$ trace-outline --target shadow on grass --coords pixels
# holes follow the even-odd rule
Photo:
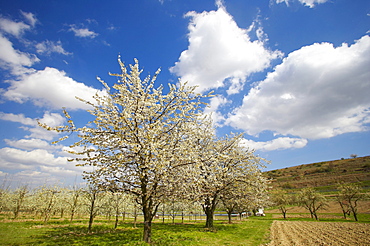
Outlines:
[[[143,225],[138,223],[136,228],[132,228],[132,223],[121,223],[116,230],[112,229],[112,225],[105,224],[93,226],[92,232],[88,233],[86,225],[79,225],[59,226],[51,228],[45,234],[36,236],[33,242],[37,245],[148,245],[142,242]],[[204,228],[204,223],[176,224],[171,224],[153,223],[152,228],[152,245],[195,245],[207,234],[212,237],[210,234],[217,234],[217,232],[226,231],[233,231],[238,225],[222,224],[217,224],[214,230],[208,230]]]
[[[122,224],[118,229],[114,230],[111,225],[94,225],[91,233],[88,233],[86,226],[81,226],[75,225],[60,227],[55,227],[49,230],[46,234],[36,237],[35,240],[36,245],[147,245],[141,242],[142,228],[132,228],[132,224]]]

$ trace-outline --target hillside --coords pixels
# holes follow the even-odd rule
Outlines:
[[[339,183],[343,182],[348,183],[358,183],[365,189],[370,189],[370,156],[337,160],[302,165],[264,172],[264,174],[272,180],[272,185],[274,188],[293,189],[299,189],[307,187],[315,187],[322,191],[327,192],[334,191]]]

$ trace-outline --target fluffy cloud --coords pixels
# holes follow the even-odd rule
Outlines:
[[[54,68],[47,67],[43,70],[36,70],[29,67],[40,60],[35,55],[22,52],[13,48],[12,42],[0,33],[0,67],[11,70],[12,74],[17,76],[17,79],[6,81],[12,84],[5,90],[1,90],[2,96],[6,99],[20,103],[31,101],[38,106],[46,106],[59,109],[63,107],[71,109],[87,109],[90,107],[76,99],[75,95],[90,101],[98,90],[75,81],[66,75],[65,71],[60,71]],[[32,27],[22,22],[15,22],[4,18],[0,18],[0,31],[10,33],[18,37],[26,30]],[[47,40],[36,45],[37,53],[49,55],[54,52],[66,55],[71,54],[64,50],[60,41],[54,42]],[[37,21],[33,14],[21,12],[33,27]],[[87,33],[82,30],[80,34],[86,36],[95,36],[87,31]]]
[[[256,150],[267,151],[280,150],[285,149],[298,148],[302,148],[306,146],[308,141],[305,139],[298,138],[280,137],[281,138],[274,139],[270,141],[264,142],[256,142],[252,140],[244,139],[240,142],[240,145],[244,147]]]
[[[98,92],[98,90],[75,81],[71,78],[67,76],[65,72],[53,68],[47,67],[43,70],[40,70],[23,76],[20,80],[11,81],[11,85],[3,95],[6,99],[20,103],[23,103],[29,100],[36,104],[34,105],[51,107],[57,109],[64,107],[71,109],[87,109],[91,107],[86,104],[81,102],[75,98],[76,96],[91,101],[93,96]]]
[[[5,120],[13,122],[17,122],[22,124],[25,125],[36,125],[36,121],[35,120],[24,116],[24,114],[20,114],[6,113],[0,112],[0,118],[1,120]]]
[[[13,184],[14,188],[18,187],[19,186],[19,182],[23,182],[27,184],[27,185],[31,185],[37,187],[44,185],[47,183],[52,184],[56,184],[60,181],[60,177],[53,176],[48,173],[34,170],[24,170],[22,171],[21,171],[11,175],[7,174],[7,180],[11,181],[15,180],[19,181],[15,184]]]
[[[93,31],[91,31],[87,28],[79,28],[75,25],[71,25],[69,31],[71,31],[76,35],[74,36],[81,37],[94,38],[99,35]]]
[[[231,102],[221,95],[217,95],[217,96],[211,98],[208,106],[204,111],[205,114],[209,114],[212,113],[212,117],[213,123],[217,126],[222,126],[222,123],[225,119],[225,117],[218,111],[220,107],[229,103]]]
[[[31,149],[33,150],[22,150],[20,149],[7,147],[0,149],[0,169],[6,172],[0,171],[0,182],[16,180],[18,186],[20,181],[37,186],[43,185],[46,183],[54,184],[59,183],[71,183],[76,182],[76,177],[80,180],[83,170],[87,171],[91,171],[92,167],[78,167],[68,161],[68,157],[53,152],[53,149],[50,145],[45,147],[46,142],[35,139],[30,140],[8,141],[10,144],[27,149]],[[45,149],[33,149],[38,146]],[[60,145],[55,148],[60,150]]]
[[[279,56],[281,52],[273,52],[264,48],[264,44],[262,40],[251,41],[249,35],[249,31],[238,27],[232,17],[218,1],[219,10],[200,13],[192,12],[188,12],[185,16],[190,18],[188,39],[189,43],[187,50],[183,51],[180,56],[174,67],[170,68],[170,71],[180,77],[184,81],[188,81],[190,85],[199,85],[199,91],[205,91],[209,89],[222,87],[228,85],[228,94],[234,94],[239,92],[242,88],[248,76],[252,73],[262,71],[269,66],[271,61]],[[259,37],[262,31],[258,29]]]
[[[40,43],[36,44],[37,53],[42,54],[50,55],[52,53],[57,53],[65,55],[69,55],[72,54],[68,52],[64,50],[64,49],[62,46],[61,41],[55,42],[47,40]]]
[[[31,26],[26,24],[23,22],[17,22],[4,18],[0,17],[0,30],[3,32],[10,34],[14,36],[19,37],[26,31],[32,28],[31,27]]]
[[[327,2],[329,0],[299,0],[300,3],[304,4],[304,5],[309,7],[312,8],[316,5],[314,4],[319,4]]]
[[[38,149],[53,150],[62,148],[62,146],[60,145],[51,145],[47,142],[43,140],[35,138],[30,138],[32,139],[27,139],[13,140],[5,139],[5,141],[7,145],[18,149],[29,150]]]
[[[24,126],[21,126],[22,129],[30,132],[31,134],[24,137],[29,138],[36,138],[40,139],[51,140],[58,136],[58,133],[54,132],[48,131],[38,126],[37,120],[30,118],[26,117],[22,114],[18,114],[6,113],[0,112],[0,119],[13,122],[21,123]],[[41,123],[45,123],[51,127],[56,126],[62,125],[66,119],[59,114],[53,113],[45,112],[43,118],[39,119]]]
[[[326,2],[329,0],[298,0],[300,3],[311,8],[315,7],[315,4],[321,4]],[[276,2],[277,4],[285,2],[288,7],[289,5],[289,1],[292,1],[290,0],[276,0]]]
[[[328,138],[348,132],[358,132],[366,129],[366,124],[370,123],[370,98],[368,94],[370,90],[370,36],[365,36],[351,45],[343,44],[338,48],[329,43],[318,43],[304,47],[288,55],[281,64],[276,67],[274,72],[268,74],[266,79],[250,90],[249,94],[244,97],[242,105],[231,113],[226,122],[230,125],[246,131],[253,136],[265,130],[269,130],[282,135],[291,135],[309,139]]]
[[[28,22],[33,28],[38,21],[34,14],[33,13],[29,13],[21,11],[21,13],[23,16]]]
[[[30,66],[39,61],[39,59],[34,55],[22,52],[18,50],[14,49],[13,44],[6,38],[0,34],[0,66],[4,68],[11,68],[14,66]]]
[[[64,166],[68,164],[67,157],[57,157],[53,155],[55,154],[50,153],[46,150],[42,149],[37,149],[29,151],[20,150],[15,148],[7,147],[0,149],[0,165],[2,169],[12,170],[17,169],[29,169],[36,165],[57,166]]]
[[[23,22],[17,22],[4,18],[0,17],[0,67],[4,69],[9,69],[13,75],[18,75],[28,71],[29,69],[25,69],[24,66],[30,67],[39,60],[35,55],[19,51],[13,47],[13,43],[5,36],[12,35],[18,39],[22,40],[22,36],[24,32],[31,29],[35,24],[37,20],[32,13],[21,12],[23,15],[31,25],[26,24]]]

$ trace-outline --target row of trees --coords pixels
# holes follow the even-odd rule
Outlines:
[[[206,216],[206,227],[212,228],[215,208],[221,200],[226,203],[241,200],[253,202],[256,206],[265,199],[266,180],[261,174],[260,170],[263,165],[263,160],[254,155],[253,152],[240,146],[241,135],[234,135],[218,138],[209,116],[204,115],[204,100],[212,96],[211,94],[204,95],[196,93],[196,87],[190,87],[180,81],[177,85],[169,84],[166,93],[163,86],[155,87],[155,82],[160,70],[156,72],[153,78],[147,77],[142,81],[140,77],[142,72],[139,68],[138,61],[128,69],[119,59],[121,74],[110,74],[119,80],[111,87],[98,77],[105,89],[104,95],[96,94],[92,100],[78,99],[92,107],[88,111],[94,120],[81,127],[76,126],[68,112],[63,110],[69,125],[54,127],[39,123],[45,129],[67,134],[59,140],[64,140],[73,133],[78,134],[79,140],[70,146],[72,150],[70,152],[78,157],[73,159],[78,165],[91,167],[92,171],[86,171],[83,176],[91,185],[99,190],[132,195],[142,211],[144,218],[144,226],[143,241],[151,243],[151,224],[164,198],[181,199],[200,203]],[[230,205],[230,209],[241,205],[245,202]]]
[[[75,218],[84,218],[89,217],[88,231],[91,232],[94,219],[97,215],[104,216],[108,219],[115,218],[114,228],[117,228],[120,216],[124,222],[127,215],[134,219],[134,226],[136,226],[137,220],[140,213],[138,205],[135,201],[134,197],[126,194],[108,191],[102,191],[91,186],[80,188],[75,187],[71,188],[64,188],[57,186],[44,186],[32,189],[25,185],[21,185],[18,189],[12,190],[3,186],[0,189],[0,212],[12,213],[14,219],[20,218],[21,213],[23,218],[30,216],[42,219],[46,224],[51,217],[67,219],[72,223]],[[201,204],[187,200],[175,200],[173,196],[164,199],[158,209],[157,217],[164,222],[166,217],[174,222],[176,216],[181,216],[183,223],[186,215],[189,221],[194,220],[204,214]],[[228,202],[222,197],[222,202],[218,206],[218,210],[227,211],[229,214],[229,223],[231,223],[231,213],[234,212],[242,213],[248,211],[252,211],[257,208],[253,200],[245,197],[239,201],[239,206],[236,206],[237,200]],[[228,209],[233,208],[231,211]]]
[[[134,204],[132,197],[126,196],[109,192],[96,192],[92,187],[82,188],[62,188],[58,186],[44,186],[33,189],[30,189],[27,185],[23,185],[14,190],[4,187],[0,187],[0,212],[9,212],[13,213],[13,219],[17,219],[21,213],[33,214],[37,217],[42,218],[46,224],[52,216],[58,216],[63,217],[68,216],[71,223],[76,216],[84,216],[89,213],[94,218],[98,213],[108,215],[106,216],[118,215],[132,210],[132,204]],[[114,210],[119,208],[119,212]],[[91,229],[91,224],[88,228]]]
[[[272,197],[273,205],[277,206],[285,219],[287,213],[289,209],[292,205],[298,205],[306,209],[310,212],[312,218],[318,219],[317,211],[326,209],[328,204],[328,199],[324,195],[317,192],[312,188],[305,188],[296,194],[286,192],[282,190],[275,191]],[[340,184],[338,187],[338,191],[335,196],[335,200],[337,201],[341,208],[344,218],[346,219],[348,215],[353,214],[355,221],[358,221],[358,202],[367,198],[367,194],[362,192],[361,187],[356,184],[351,183],[347,184]]]

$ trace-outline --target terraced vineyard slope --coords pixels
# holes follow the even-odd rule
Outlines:
[[[308,187],[313,187],[324,192],[328,192],[335,191],[339,182],[348,183],[358,183],[366,190],[370,189],[370,156],[337,160],[302,165],[264,172],[264,174],[268,177],[272,179],[272,186],[275,188],[279,188],[293,190]]]

